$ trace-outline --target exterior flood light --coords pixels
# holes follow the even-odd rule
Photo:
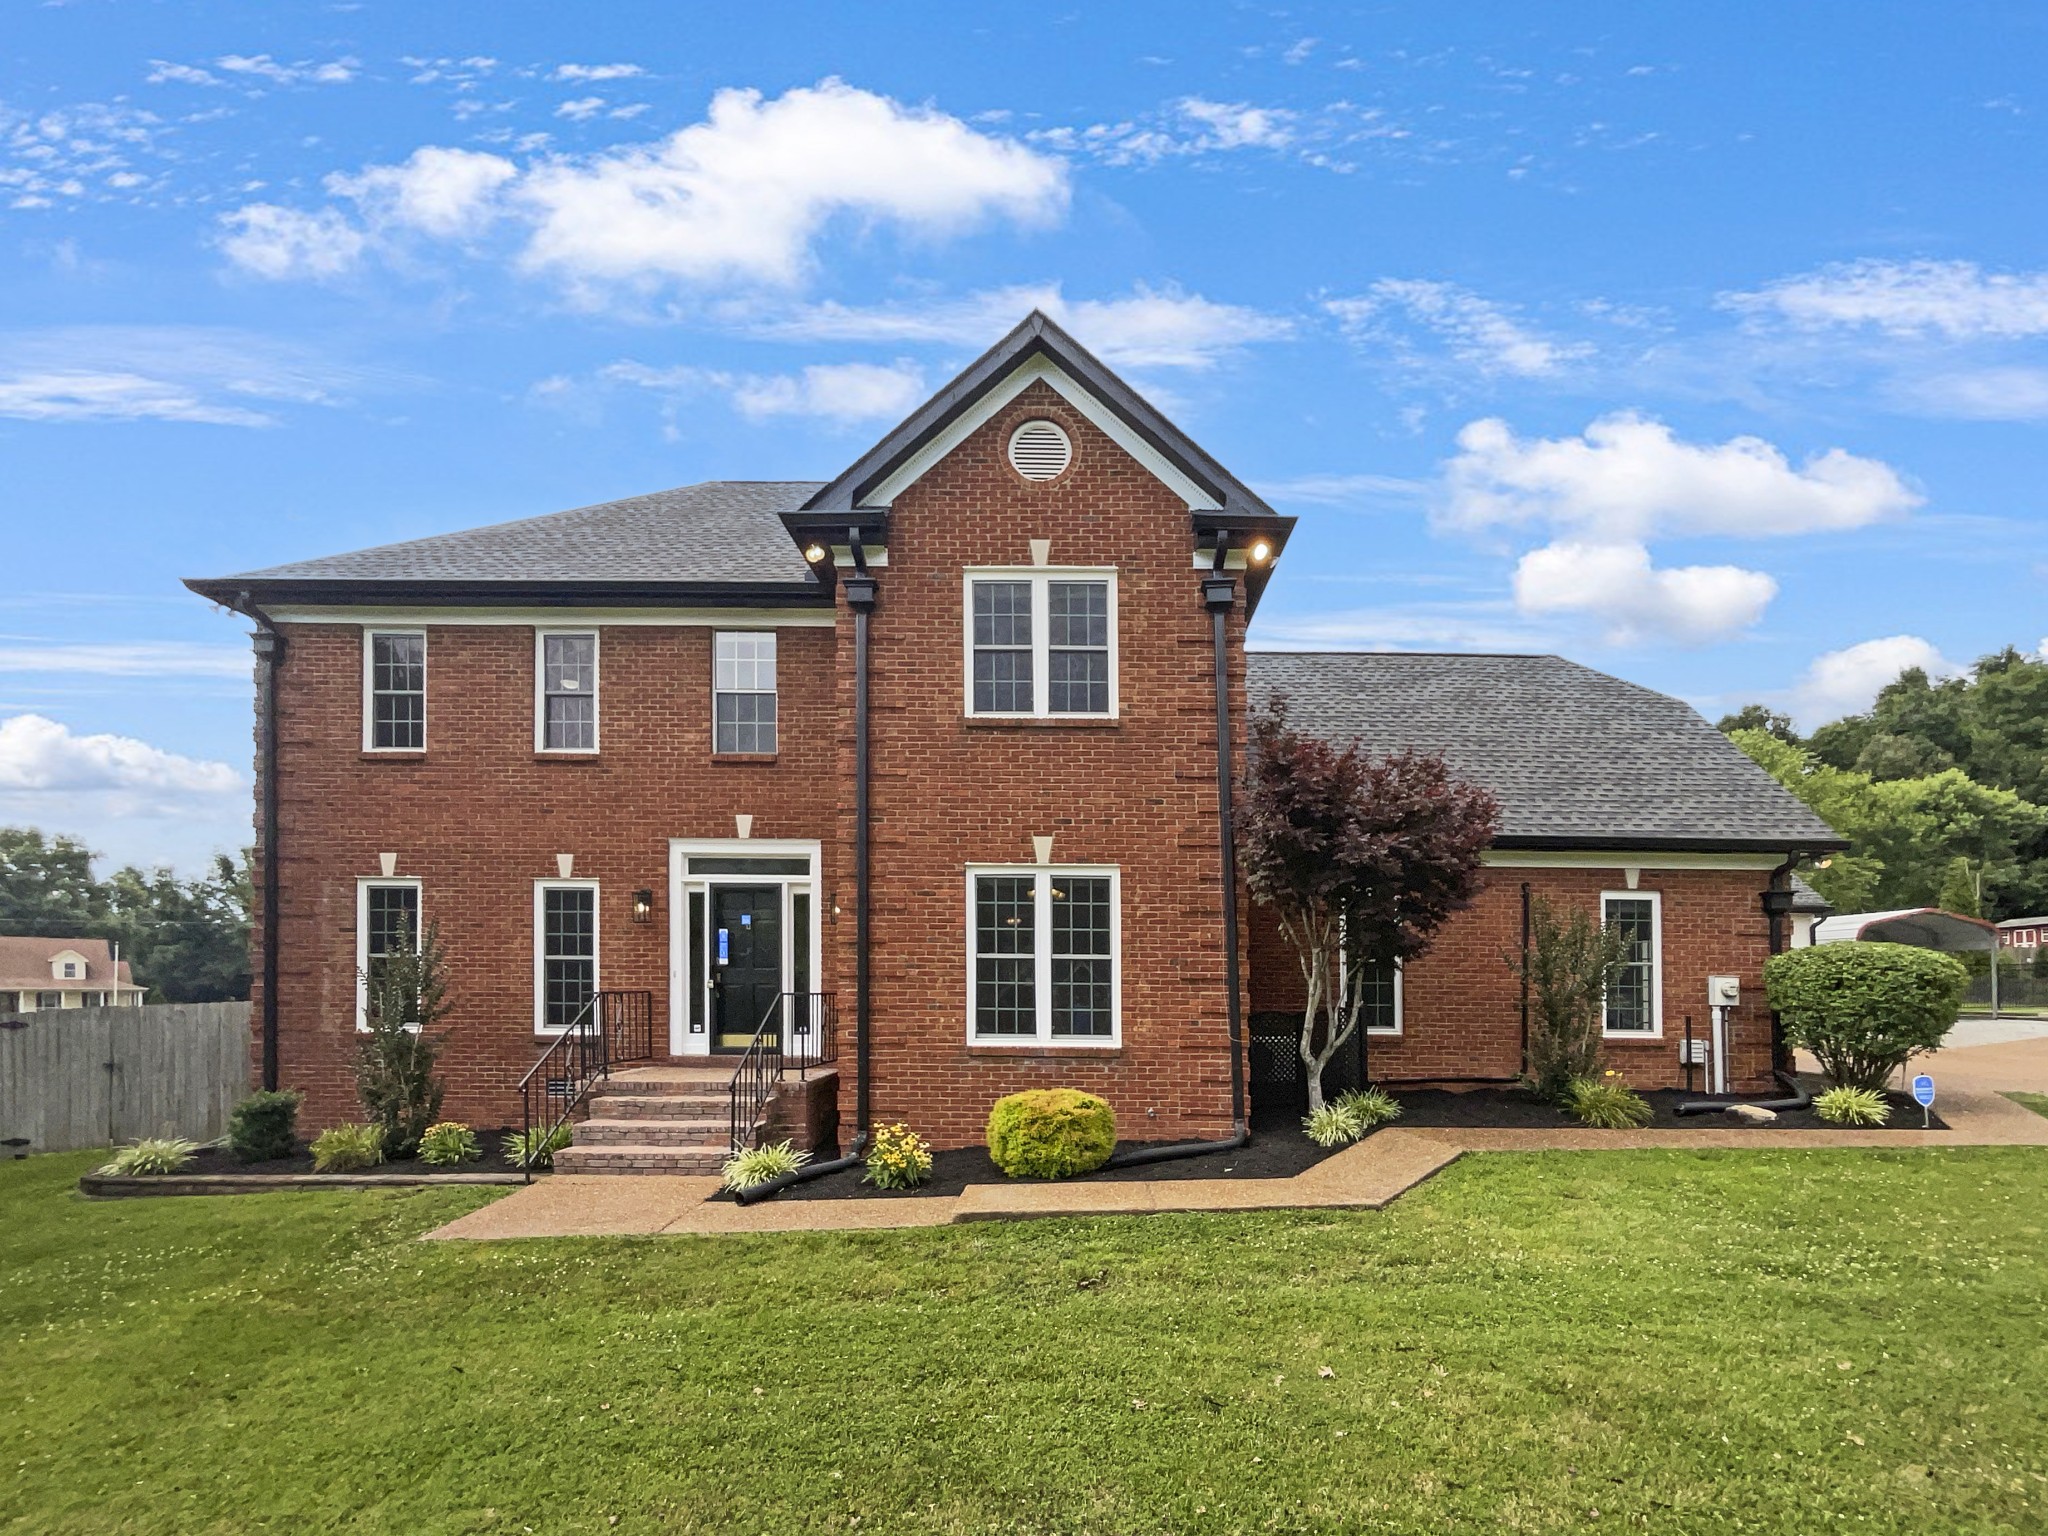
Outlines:
[[[826,559],[828,551],[822,544],[814,542],[805,548],[804,555],[807,561],[812,564],[817,564]]]
[[[1272,551],[1270,543],[1264,539],[1259,539],[1251,545],[1249,552],[1252,562],[1256,564],[1263,564],[1270,558]]]
[[[644,924],[651,921],[654,908],[654,892],[650,889],[640,889],[633,892],[632,905],[632,921],[637,924]]]

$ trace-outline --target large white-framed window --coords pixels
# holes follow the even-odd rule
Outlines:
[[[364,750],[375,752],[413,752],[425,750],[426,710],[426,631],[369,629],[364,631]]]
[[[778,719],[776,634],[772,631],[720,631],[714,637],[713,751],[723,755],[771,755],[777,753]]]
[[[598,751],[599,637],[594,630],[537,630],[536,635],[536,694],[535,749],[540,752],[589,754]]]
[[[534,892],[534,997],[536,1033],[556,1034],[574,1025],[599,987],[599,883],[594,880],[536,880]]]
[[[1117,1046],[1121,1037],[1120,871],[1112,866],[970,866],[967,872],[968,1037],[971,1044]]]
[[[1605,993],[1603,1005],[1603,1034],[1618,1038],[1659,1038],[1662,1032],[1661,894],[1653,891],[1609,891],[1601,893],[1602,926],[1620,931],[1625,939],[1620,968]]]
[[[1114,568],[968,568],[963,581],[965,709],[970,716],[1046,718],[1115,716],[1118,711],[1117,586]]]
[[[359,878],[357,885],[356,964],[356,1017],[358,1029],[367,1029],[367,999],[382,960],[401,949],[417,947],[421,930],[422,884],[417,878]]]

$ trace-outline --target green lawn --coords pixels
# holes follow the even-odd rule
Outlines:
[[[2035,1149],[1471,1156],[1383,1213],[1190,1216],[985,1224],[905,1233],[442,1245],[410,1240],[484,1196],[422,1191],[90,1203],[69,1192],[89,1155],[0,1163],[0,1532],[493,1532],[2040,1531],[2048,1527],[2048,1156]]]
[[[2019,1091],[2011,1091],[2003,1095],[2037,1114],[2048,1117],[2048,1095],[2038,1093]]]

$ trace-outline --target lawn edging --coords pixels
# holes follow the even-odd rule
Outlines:
[[[527,1181],[517,1171],[433,1174],[397,1173],[226,1174],[113,1176],[94,1172],[81,1176],[77,1186],[80,1194],[93,1198],[247,1194],[291,1190],[322,1189],[398,1188],[432,1186],[517,1186]]]

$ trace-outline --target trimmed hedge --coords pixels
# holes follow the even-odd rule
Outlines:
[[[1888,1078],[1912,1055],[1938,1048],[1958,1018],[1969,973],[1954,956],[1912,946],[1879,942],[1844,942],[1786,951],[1766,961],[1765,980],[1771,1006],[1781,1013],[1787,1043],[1811,1051],[1834,1084],[1882,1091]]]
[[[1117,1140],[1114,1113],[1105,1099],[1070,1088],[1016,1092],[995,1102],[987,1124],[987,1144],[992,1160],[1011,1177],[1057,1179],[1094,1171],[1108,1161]]]
[[[237,1161],[251,1163],[290,1158],[297,1150],[296,1116],[301,1103],[301,1095],[294,1091],[259,1091],[240,1100],[231,1113],[227,1141]]]

